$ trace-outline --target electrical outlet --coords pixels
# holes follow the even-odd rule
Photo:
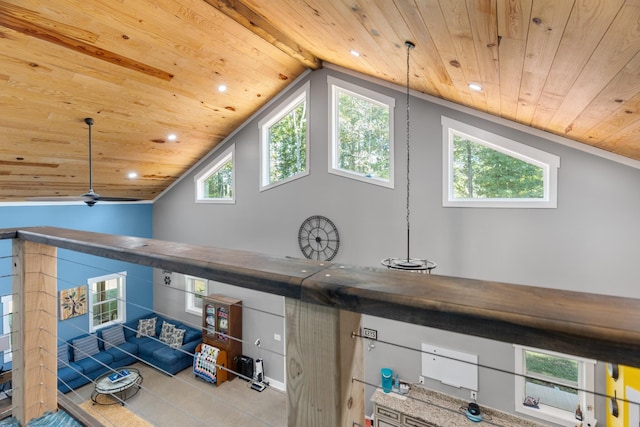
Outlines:
[[[363,336],[366,338],[374,340],[377,340],[377,330],[375,330],[367,328],[363,328]]]
[[[470,395],[471,400],[475,401],[473,402],[477,401],[477,391],[473,390],[471,390]]]
[[[424,377],[425,376],[419,376],[419,381],[418,379],[419,384],[420,384],[424,385],[425,380]]]

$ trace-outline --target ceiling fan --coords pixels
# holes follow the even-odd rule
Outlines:
[[[93,185],[92,156],[92,126],[95,121],[91,118],[85,118],[84,121],[88,126],[89,134],[88,132],[89,154],[89,191],[81,196],[68,196],[46,197],[32,197],[28,200],[37,201],[82,201],[90,207],[94,206],[99,201],[110,201],[133,202],[142,200],[138,198],[116,197],[101,196],[93,191]]]

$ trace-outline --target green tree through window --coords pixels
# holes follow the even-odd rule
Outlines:
[[[389,107],[375,103],[370,100],[339,91],[338,100],[338,168],[354,172],[369,177],[375,177],[388,180],[390,172],[390,146]]]
[[[91,316],[90,331],[118,322],[123,322],[126,317],[125,313],[126,309],[126,295],[125,291],[126,279],[126,272],[119,273],[95,278],[88,279],[89,289],[90,310]]]
[[[233,162],[230,158],[226,163],[204,181],[204,193],[206,198],[213,199],[231,199],[233,196]]]
[[[329,76],[327,80],[330,90],[330,115],[331,135],[329,157],[329,173],[383,187],[394,188],[394,132],[393,121],[395,105],[395,99],[378,92]]]
[[[195,179],[196,185],[196,202],[217,203],[235,203],[235,144],[232,144],[223,152],[218,155],[212,163],[211,163],[198,174]]]
[[[295,175],[306,170],[307,140],[306,100],[299,104],[290,112],[275,123],[269,129],[269,182],[274,183]]]
[[[511,199],[516,198],[535,199],[544,197],[544,183],[543,168],[500,152],[482,144],[476,143],[459,135],[454,135],[453,158],[453,186],[455,198],[464,199],[492,198],[497,199]]]

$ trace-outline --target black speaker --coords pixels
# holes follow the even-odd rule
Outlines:
[[[241,378],[246,381],[249,381],[253,379],[254,371],[254,360],[250,357],[242,355],[239,360],[238,367],[239,373]]]

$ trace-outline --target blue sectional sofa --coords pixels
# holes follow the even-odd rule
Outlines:
[[[58,390],[64,393],[88,383],[108,371],[129,365],[140,360],[168,374],[174,374],[192,365],[195,349],[202,339],[201,331],[175,320],[169,319],[155,313],[151,313],[140,318],[129,321],[121,325],[117,325],[98,330],[96,334],[84,334],[69,340],[58,347]],[[159,340],[160,336],[166,337],[162,330],[164,322],[173,326],[181,340],[172,346]],[[155,328],[147,334],[139,337],[137,333],[142,320],[145,325],[149,326],[149,319],[156,318]]]

